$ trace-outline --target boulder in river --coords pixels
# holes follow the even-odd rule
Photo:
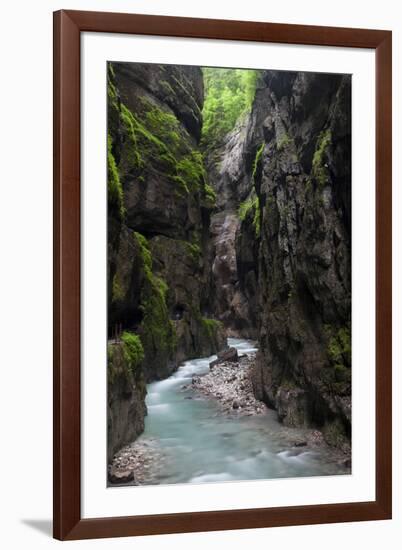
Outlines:
[[[210,366],[210,369],[220,364],[228,362],[231,363],[237,363],[239,362],[239,358],[238,354],[237,349],[233,347],[230,347],[226,350],[224,350],[220,352],[218,352],[217,359],[211,362],[209,366]]]
[[[129,483],[134,481],[134,472],[131,470],[119,470],[112,468],[109,472],[109,481],[114,484],[120,484]]]

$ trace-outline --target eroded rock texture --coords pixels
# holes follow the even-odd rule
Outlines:
[[[252,304],[260,348],[259,357],[254,372],[254,389],[256,395],[278,411],[279,418],[289,426],[314,425],[323,427],[328,440],[336,444],[346,443],[350,430],[351,408],[351,379],[350,362],[351,340],[351,269],[350,264],[351,242],[351,165],[350,76],[263,71],[249,119],[238,133],[244,141],[231,149],[232,188],[237,190],[237,200],[243,201],[239,209],[241,224],[236,237],[237,270],[240,289]],[[229,173],[227,169],[221,180]]]
[[[225,346],[225,335],[256,338],[260,349],[253,370],[254,396],[277,410],[279,419],[288,426],[313,426],[322,428],[327,441],[338,446],[349,445],[351,414],[351,77],[340,75],[260,71],[252,109],[205,159],[198,148],[202,128],[203,80],[200,68],[112,63],[108,73],[108,202],[109,368],[122,376],[109,376],[109,425],[118,435],[110,435],[113,450],[133,440],[143,429],[145,382],[166,377],[186,358],[208,356]],[[127,368],[116,368],[117,355],[111,349],[126,332],[134,336],[131,359],[126,353]]]
[[[108,463],[112,459],[114,454],[121,448],[123,442],[132,442],[144,429],[144,418],[147,412],[145,403],[146,387],[144,374],[141,369],[132,369],[124,354],[124,344],[120,342],[115,344],[109,344],[108,355]]]
[[[205,289],[209,277],[204,252],[208,242],[210,213],[215,203],[215,194],[206,183],[203,159],[198,147],[202,121],[203,83],[201,70],[197,68],[138,64],[112,63],[108,68],[108,256],[109,349],[127,332],[135,337],[134,344],[142,347],[143,357],[135,367],[146,381],[164,378],[171,374],[184,359],[210,355],[225,345],[222,325],[210,316]],[[145,390],[139,393],[133,390],[132,399],[142,401],[133,427],[132,403],[125,398],[124,368],[120,377],[109,376],[109,423],[113,426],[110,446],[114,449],[132,440],[143,428]],[[116,357],[112,355],[108,367],[113,370]],[[131,380],[131,388],[137,384]]]

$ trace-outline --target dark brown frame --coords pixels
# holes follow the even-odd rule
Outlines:
[[[54,13],[54,301],[54,537],[60,540],[204,531],[339,522],[390,519],[392,511],[391,387],[391,192],[391,99],[392,33],[387,31],[220,20],[62,10]],[[376,501],[366,502],[155,515],[81,519],[80,496],[81,489],[80,466],[80,34],[85,31],[283,43],[375,49],[376,63]]]

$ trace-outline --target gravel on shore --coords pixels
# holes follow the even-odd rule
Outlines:
[[[240,356],[237,362],[222,361],[214,365],[207,374],[200,376],[194,376],[191,384],[182,386],[181,391],[186,392],[190,390],[201,397],[213,399],[217,401],[223,414],[235,416],[244,416],[263,415],[269,412],[265,404],[254,397],[251,379],[251,371],[255,358],[254,354]],[[134,442],[124,447],[117,452],[108,468],[108,483],[109,487],[126,485],[147,485],[160,484],[168,457],[161,449],[156,439],[141,437]],[[292,456],[296,456],[306,451],[320,448],[320,452],[330,456],[330,460],[343,466],[346,472],[351,470],[351,453],[328,445],[325,440],[321,431],[309,428],[291,428],[282,425],[281,430],[284,446],[284,452]]]
[[[192,380],[192,389],[205,395],[217,399],[221,406],[224,412],[232,414],[250,416],[266,412],[266,405],[262,402],[257,400],[254,396],[250,377],[251,373],[251,369],[254,359],[254,355],[249,356],[244,355],[239,357],[239,362],[222,362],[216,365],[205,376],[194,376]]]
[[[147,485],[157,483],[158,477],[163,469],[165,457],[158,448],[157,441],[151,438],[141,438],[124,447],[117,452],[108,468],[108,486],[131,485]]]

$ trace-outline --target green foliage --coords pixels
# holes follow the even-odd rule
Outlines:
[[[280,151],[282,150],[290,144],[292,140],[291,139],[287,133],[284,133],[278,141],[277,144],[277,150]]]
[[[253,184],[255,183],[255,179],[258,171],[261,164],[262,156],[265,146],[265,142],[262,142],[260,146],[258,147],[255,158],[254,157],[252,172],[252,178]]]
[[[174,327],[169,317],[166,301],[167,284],[161,279],[153,275],[144,282],[141,298],[141,308],[143,312],[142,331],[141,336],[145,349],[151,349],[168,357],[174,352],[176,344],[176,336]]]
[[[125,211],[123,203],[123,191],[118,171],[114,157],[112,151],[112,138],[108,133],[108,147],[107,156],[108,178],[108,195],[109,205],[117,210],[118,215],[121,219],[124,217]]]
[[[121,118],[130,139],[129,145],[125,147],[125,158],[126,170],[136,169],[139,174],[146,168],[159,171],[164,174],[173,182],[178,185],[181,194],[187,194],[205,185],[206,177],[203,156],[199,151],[189,146],[187,136],[180,132],[186,132],[180,128],[180,124],[174,115],[164,111],[149,103],[143,102],[145,110],[141,116],[134,115],[125,105],[121,104]],[[138,180],[143,176],[139,175]]]
[[[176,176],[173,177],[177,181],[182,182],[182,184],[187,193],[192,189],[196,189],[201,182],[206,182],[206,175],[202,153],[196,150],[191,150],[190,153],[181,158],[176,165]]]
[[[108,98],[110,102],[116,106],[117,106],[117,95],[116,88],[114,82],[115,75],[113,67],[111,63],[108,63],[107,68],[107,88]]]
[[[217,334],[217,332],[222,329],[223,325],[220,321],[214,319],[206,318],[202,317],[201,320],[202,325],[208,337],[211,341],[215,341]]]
[[[135,231],[134,236],[140,249],[144,273],[144,280],[141,291],[141,303],[140,307],[143,314],[143,319],[141,325],[141,339],[145,350],[151,350],[168,357],[174,352],[176,345],[176,334],[173,324],[170,319],[166,302],[166,298],[168,287],[165,281],[159,277],[155,276],[152,271],[152,258],[147,239],[141,234]]]
[[[321,132],[317,140],[316,147],[313,157],[312,164],[312,175],[321,186],[323,186],[327,183],[329,174],[328,168],[325,163],[326,154],[331,143],[332,135],[330,129],[328,129],[322,132]]]
[[[256,206],[254,212],[253,222],[253,226],[255,230],[255,234],[257,238],[260,237],[261,227],[261,223],[260,218],[261,220],[261,215],[259,205],[259,200],[257,196],[257,201]]]
[[[217,68],[203,68],[205,95],[203,110],[203,124],[201,144],[205,150],[212,150],[220,144],[224,136],[233,129],[240,117],[251,110],[252,103],[254,99],[258,75],[258,71],[252,70]]]
[[[124,298],[124,292],[120,283],[117,273],[115,273],[113,277],[112,284],[112,301],[115,302],[122,301]]]
[[[115,74],[113,64],[110,62],[107,63],[108,76],[111,75],[113,77],[115,77]]]
[[[327,349],[329,358],[333,364],[341,364],[346,363],[350,365],[351,359],[351,334],[349,326],[343,327],[334,332],[334,331],[330,325],[326,325],[325,330],[327,335],[328,341]]]
[[[255,234],[257,238],[260,236],[261,213],[260,210],[259,198],[256,194],[253,196],[248,198],[247,200],[240,204],[239,211],[239,218],[243,221],[250,211],[253,211],[253,218],[252,223],[255,230]],[[262,142],[257,149],[252,168],[252,180],[255,194],[255,188],[256,178],[261,166],[263,152],[265,147],[265,142]]]
[[[108,75],[108,81],[107,90],[109,101],[113,102],[111,103],[117,102],[117,94],[115,86],[110,77]]]
[[[324,325],[324,330],[327,342],[327,353],[329,361],[329,365],[322,369],[321,378],[329,389],[341,395],[350,391],[351,375],[351,334],[349,325],[337,329],[331,325]]]
[[[149,131],[140,119],[136,116],[122,103],[120,114],[121,120],[130,139],[130,143],[124,148],[127,158],[128,169],[135,168],[142,168],[145,164],[148,156],[153,155],[162,157],[169,154],[169,151],[163,142]],[[171,159],[171,163],[175,163],[175,159]]]
[[[205,196],[211,207],[215,206],[217,197],[215,190],[212,187],[212,186],[206,183],[204,187],[205,192]]]
[[[143,268],[147,277],[152,276],[152,258],[151,253],[148,246],[148,242],[145,236],[138,232],[134,232],[134,238],[136,239],[137,243],[140,248],[140,252],[143,264]]]
[[[244,221],[248,215],[250,211],[255,209],[254,208],[256,207],[256,202],[257,198],[256,196],[253,198],[249,198],[242,202],[239,207],[238,212],[239,220]]]
[[[255,230],[256,237],[259,237],[261,228],[260,225],[260,220],[261,212],[260,214],[259,196],[255,195],[250,197],[240,204],[238,211],[239,220],[244,221],[249,215],[253,216],[252,220],[252,224]]]
[[[201,257],[201,248],[198,244],[192,243],[187,243],[186,241],[186,245],[191,256],[194,261],[198,263]]]
[[[109,343],[107,347],[107,355],[108,383],[113,383],[117,376],[123,376],[129,379],[131,375],[135,376],[136,384],[141,379],[142,371],[141,365],[144,358],[144,350],[139,335],[126,331],[122,334],[120,342]]]
[[[110,168],[109,201],[111,205],[123,203],[122,187],[117,186],[130,174],[130,180],[145,185],[147,180],[146,175],[149,172],[160,174],[176,185],[175,193],[181,197],[194,192],[200,192],[205,207],[212,208],[215,204],[216,199],[212,189],[208,184],[202,153],[194,146],[187,131],[174,114],[167,109],[162,109],[156,104],[144,98],[139,100],[134,112],[119,100],[119,95],[114,82],[113,67],[109,63],[108,70],[108,95],[110,118],[114,122],[110,127],[112,137],[119,127],[123,136],[123,144],[117,166],[113,155],[108,157]],[[173,93],[172,84],[163,79],[163,88],[166,93]],[[189,94],[185,85],[177,80],[177,85]],[[124,210],[121,205],[120,215],[124,215]],[[112,154],[111,143],[108,150]]]
[[[123,344],[123,355],[127,366],[130,371],[134,374],[138,366],[140,365],[144,358],[144,350],[139,336],[131,332],[126,331],[121,335],[121,340]]]
[[[170,113],[162,110],[148,102],[143,102],[146,109],[144,116],[144,125],[152,135],[157,137],[162,143],[170,148],[177,148],[181,145],[180,124],[176,117]]]

